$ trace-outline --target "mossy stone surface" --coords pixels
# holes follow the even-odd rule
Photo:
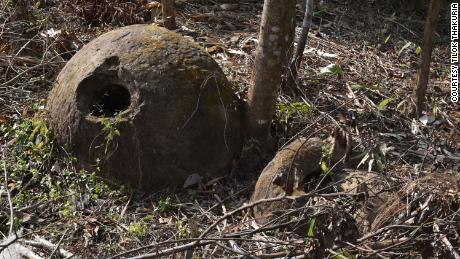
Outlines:
[[[76,156],[82,168],[91,169],[95,166],[100,166],[104,177],[117,180],[145,190],[153,190],[167,186],[180,186],[188,175],[196,173],[201,175],[220,176],[228,172],[232,162],[238,155],[242,146],[241,129],[241,115],[236,98],[228,81],[216,62],[196,44],[180,35],[154,25],[132,25],[115,30],[102,35],[83,47],[66,65],[60,73],[49,97],[47,106],[50,125],[59,142]],[[103,124],[111,126],[104,130]],[[119,137],[114,130],[120,131]],[[110,134],[115,134],[110,141]]]

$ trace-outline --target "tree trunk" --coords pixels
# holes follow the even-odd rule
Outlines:
[[[162,11],[163,23],[164,27],[165,27],[170,30],[173,30],[177,28],[175,21],[174,4],[174,0],[162,0]]]
[[[259,43],[256,52],[256,58],[252,84],[248,90],[248,107],[246,119],[246,132],[248,138],[258,141],[262,148],[266,148],[270,135],[270,125],[275,112],[275,107],[282,78],[288,60],[287,53],[290,46],[290,42],[292,30],[293,19],[295,19],[295,12],[296,0],[265,0],[264,4],[259,37]]]
[[[291,62],[289,72],[288,74],[289,78],[288,82],[291,84],[295,84],[297,80],[298,76],[298,69],[300,68],[302,57],[303,59],[303,53],[307,42],[309,30],[311,25],[313,9],[314,0],[305,0],[306,3],[304,11],[305,11],[302,24],[302,29],[297,46],[295,54]]]
[[[434,35],[441,3],[441,0],[431,0],[428,9],[428,16],[426,20],[424,31],[424,36],[422,46],[422,54],[420,66],[418,72],[418,77],[416,95],[417,100],[416,107],[416,115],[420,117],[425,108],[425,98],[430,71],[430,66],[432,51],[434,43]]]

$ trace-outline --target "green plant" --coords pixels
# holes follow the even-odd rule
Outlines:
[[[340,248],[334,251],[338,254],[333,256],[334,259],[345,258],[352,259],[353,257],[351,253],[344,248]],[[337,256],[339,255],[340,255],[341,256]]]
[[[316,223],[316,217],[315,217],[311,219],[310,218],[310,222],[308,231],[307,235],[310,237],[314,237],[314,230]]]
[[[374,150],[365,150],[362,154],[355,156],[358,157],[362,157],[361,161],[360,162],[357,167],[359,168],[360,166],[366,164],[367,162],[368,171],[384,172],[387,163],[386,158],[386,154],[388,150],[388,148],[384,145],[379,145],[378,147],[373,149]]]
[[[322,175],[325,175],[329,170],[329,162],[331,157],[332,151],[332,146],[329,144],[325,145],[324,144],[321,148],[321,158],[319,163],[322,171]]]
[[[331,74],[336,76],[339,77],[343,75],[343,71],[341,66],[337,64],[330,64],[320,69],[320,74]]]
[[[155,211],[157,213],[163,213],[168,211],[172,209],[174,206],[171,201],[170,197],[168,197],[160,199],[158,206]]]
[[[386,98],[384,99],[380,102],[378,106],[378,110],[382,111],[383,110],[387,107],[387,105],[393,101],[393,98]]]
[[[408,41],[398,52],[397,54],[398,58],[399,58],[402,53],[412,45],[412,42]]]
[[[320,17],[324,14],[323,13],[327,12],[323,9],[321,9],[321,10],[313,12],[313,17]]]
[[[100,122],[102,126],[102,131],[105,137],[105,145],[104,154],[106,154],[107,156],[108,150],[108,149],[115,138],[116,137],[120,136],[120,132],[118,128],[117,127],[118,125],[121,121],[121,113],[116,113],[114,118],[110,118],[104,117],[101,118]]]
[[[300,118],[312,113],[313,112],[313,108],[307,104],[303,102],[294,102],[292,103],[281,103],[277,104],[276,115],[277,119],[282,122],[287,123],[289,119],[296,118]]]
[[[6,123],[0,125],[0,139],[6,143],[11,143],[5,151],[5,156],[0,163],[5,165],[8,175],[8,185],[16,192],[12,192],[13,205],[17,208],[21,208],[37,203],[45,203],[50,202],[58,208],[58,217],[65,218],[78,215],[81,204],[88,204],[99,199],[105,199],[109,198],[116,201],[125,202],[128,198],[124,188],[115,186],[111,187],[97,176],[97,171],[89,172],[82,170],[77,172],[73,165],[76,161],[75,157],[60,153],[56,147],[54,137],[50,134],[46,120],[37,116],[33,119],[15,118]],[[0,177],[0,184],[4,185],[4,177]],[[88,197],[90,200],[81,201],[81,197]],[[42,105],[36,107],[42,110]]]
[[[387,44],[388,43],[391,37],[391,34],[390,34],[385,38],[384,43]]]
[[[175,222],[176,227],[178,231],[178,235],[180,239],[185,239],[190,238],[190,233],[189,229],[184,221],[180,220],[179,220]]]
[[[129,225],[128,228],[129,233],[138,238],[142,238],[146,236],[148,233],[148,226],[145,222],[141,221],[137,222],[134,222]]]

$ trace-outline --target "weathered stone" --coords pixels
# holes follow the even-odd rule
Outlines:
[[[356,221],[360,231],[362,234],[369,233],[371,225],[376,216],[378,215],[377,210],[388,200],[390,193],[391,180],[384,175],[373,172],[350,170],[352,171],[343,172],[339,174],[334,174],[332,177],[332,182],[336,182],[340,192],[347,193],[353,196],[356,202],[354,210],[352,214],[353,217]]]
[[[237,100],[225,76],[215,61],[195,43],[175,33],[153,25],[133,25],[106,33],[86,45],[68,62],[59,75],[56,83],[50,94],[47,106],[50,125],[60,143],[71,150],[77,158],[81,167],[89,169],[96,165],[96,161],[100,158],[101,173],[109,179],[116,179],[146,190],[172,185],[181,186],[188,175],[196,173],[202,175],[214,176],[225,174],[240,151],[241,145],[240,127],[241,115],[237,105]],[[111,134],[115,134],[113,140],[109,139]]]
[[[320,174],[321,170],[320,163],[323,161],[332,165],[341,159],[347,156],[349,141],[349,137],[346,132],[336,131],[335,136],[325,140],[314,138],[307,139],[302,137],[296,139],[279,151],[273,159],[265,168],[261,174],[256,184],[251,200],[253,202],[260,200],[278,197],[289,196],[301,196],[305,194],[304,189],[304,184],[306,180]],[[253,211],[257,222],[262,223],[266,222],[271,219],[276,211],[284,211],[295,206],[292,202],[285,200],[281,201],[269,202],[260,204],[254,207]]]

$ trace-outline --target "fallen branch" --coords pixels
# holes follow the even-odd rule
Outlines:
[[[269,242],[264,240],[258,240],[222,237],[224,238],[206,238],[205,235],[207,234],[222,221],[235,214],[240,211],[253,207],[259,204],[268,202],[279,201],[285,199],[297,199],[305,197],[326,196],[335,196],[343,194],[343,193],[338,194],[334,193],[335,194],[308,194],[296,197],[291,196],[279,197],[272,198],[259,200],[255,202],[247,204],[236,209],[223,215],[215,222],[204,231],[198,238],[178,240],[171,240],[158,243],[146,246],[121,253],[111,257],[108,259],[113,259],[136,252],[142,250],[157,247],[168,244],[194,241],[187,244],[166,249],[153,253],[142,255],[139,257],[134,258],[152,258],[169,255],[175,253],[185,251],[194,248],[212,243],[217,241],[228,240],[241,240],[255,242]],[[281,245],[293,245],[293,242],[275,242],[271,241],[268,243],[278,243]]]
[[[59,248],[59,245],[62,241],[62,237],[58,245],[56,245],[43,238],[37,236],[36,235],[35,240],[25,240],[19,241],[22,243],[33,247],[42,249],[50,251],[51,253],[50,257],[52,257],[52,255],[56,254],[60,257],[65,258],[70,258],[68,257],[76,258],[73,253],[71,253],[61,248]],[[63,238],[65,235],[64,233]]]
[[[5,151],[4,149],[3,151],[2,158],[3,162],[4,180],[4,187],[7,193],[7,197],[9,205],[10,211],[10,219],[9,234],[10,236],[13,235],[14,227],[14,209],[12,201],[11,194],[9,190],[8,183],[8,174],[6,166]]]
[[[455,259],[460,259],[460,255],[456,252],[454,248],[447,238],[446,235],[442,234],[440,234],[441,238],[441,241],[444,245],[449,251]],[[437,223],[435,223],[434,222],[433,227],[434,232],[440,233],[440,229]]]

